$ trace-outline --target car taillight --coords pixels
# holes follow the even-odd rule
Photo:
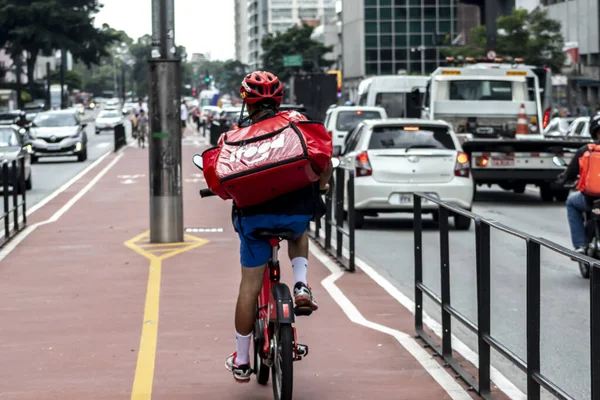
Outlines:
[[[460,177],[469,177],[470,172],[469,165],[469,159],[467,154],[463,152],[459,152],[457,155],[454,172],[454,175]]]
[[[545,129],[549,123],[551,114],[551,108],[547,108],[544,113],[543,118],[543,128]]]
[[[372,170],[367,152],[362,152],[356,156],[356,176],[359,177],[364,176],[368,176],[372,175]]]

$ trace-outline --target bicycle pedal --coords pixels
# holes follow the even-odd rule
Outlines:
[[[307,345],[301,344],[297,344],[296,348],[296,352],[297,354],[299,359],[302,359],[302,357],[306,357],[308,355],[309,351],[309,349]]]
[[[311,315],[313,311],[311,307],[307,307],[306,306],[302,307],[295,307],[294,310],[294,314],[297,316],[309,316]]]

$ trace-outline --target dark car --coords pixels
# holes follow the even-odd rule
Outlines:
[[[31,138],[32,156],[32,162],[35,163],[41,157],[52,157],[75,156],[81,162],[87,160],[87,145],[88,139],[85,129],[87,124],[81,122],[76,110],[58,110],[39,113],[33,121],[29,133]]]
[[[31,156],[29,150],[29,146],[24,142],[23,137],[14,127],[8,126],[0,126],[0,159],[8,162],[9,168],[9,185],[15,188],[18,193],[22,193],[24,188],[21,183],[21,178],[24,173],[25,183],[25,189],[30,190],[32,186]],[[17,183],[13,182],[13,175],[11,172],[12,162],[17,159]],[[19,158],[24,157],[24,170],[22,173]],[[0,162],[0,184],[3,184],[2,178],[3,176]]]
[[[0,125],[11,125],[15,124],[19,121],[20,117],[20,110],[14,110],[12,111],[4,112],[0,112]]]

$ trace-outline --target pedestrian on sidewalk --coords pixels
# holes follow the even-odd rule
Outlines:
[[[140,148],[145,148],[145,143],[148,136],[148,117],[143,109],[141,109],[139,115],[137,123],[138,125],[138,144]]]
[[[184,100],[181,101],[180,109],[181,117],[180,115],[181,121],[181,126],[182,134],[183,134],[185,130],[187,125],[188,113],[187,107]]]

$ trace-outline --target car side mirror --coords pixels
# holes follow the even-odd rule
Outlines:
[[[201,155],[197,154],[195,155],[194,155],[192,160],[195,165],[201,170],[203,170],[203,159]]]

